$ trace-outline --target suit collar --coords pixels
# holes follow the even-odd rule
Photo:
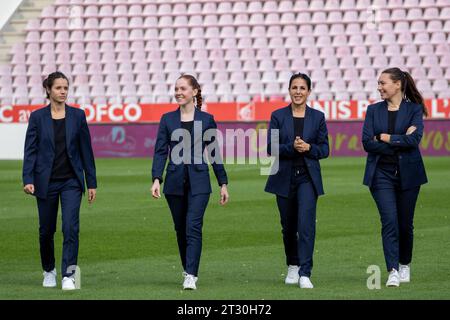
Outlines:
[[[179,127],[181,127],[181,107],[178,107],[178,108],[175,113],[175,122],[179,124]],[[194,121],[201,121],[201,114],[200,109],[199,111],[197,107],[195,107],[194,112]]]
[[[295,139],[294,132],[294,127],[293,122],[294,122],[291,103],[285,109],[285,115],[288,119],[284,124],[288,133],[290,140],[294,140]],[[306,104],[305,112],[305,116],[302,140],[308,139],[310,137],[311,123],[311,118],[312,112],[311,108],[307,105]]]
[[[54,137],[53,124],[51,112],[51,106],[49,103],[45,109],[44,125],[44,129],[49,138],[51,142],[51,145],[54,151],[55,148],[55,144]]]
[[[55,148],[54,133],[52,116],[51,111],[51,106],[49,103],[45,109],[45,119],[44,121],[45,125],[44,129],[47,133],[51,142],[54,151]],[[66,148],[68,149],[71,140],[70,137],[73,131],[73,114],[71,109],[66,103],[65,108],[65,120],[66,142]]]
[[[402,99],[399,110],[398,111],[395,123],[395,127],[394,132],[396,133],[401,132],[402,123],[406,117],[408,113],[408,103],[406,100]],[[386,100],[384,100],[380,109],[379,118],[382,130],[382,133],[387,133],[388,131],[388,104]]]
[[[70,138],[73,131],[73,129],[72,125],[74,121],[73,120],[73,116],[72,109],[66,105],[65,106],[65,121],[66,141],[66,147],[68,151],[69,149],[71,139]]]
[[[406,100],[402,99],[399,110],[397,116],[395,126],[395,132],[397,133],[401,132],[401,129],[403,121],[407,118],[408,110],[408,104]]]

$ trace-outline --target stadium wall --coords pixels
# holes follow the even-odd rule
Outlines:
[[[158,128],[158,123],[149,123],[145,124],[90,124],[90,130],[95,157],[152,157]],[[222,152],[225,158],[256,158],[265,156],[268,121],[261,122],[218,122],[218,128],[222,134],[223,147]],[[363,121],[327,121],[329,133],[330,156],[362,156],[366,155],[361,144],[361,136]],[[450,156],[450,119],[442,120],[425,120],[425,128],[420,147],[423,155],[430,156]],[[27,124],[0,124],[1,140],[0,159],[23,159],[23,146]],[[241,139],[239,144],[237,139]]]
[[[90,127],[93,141],[94,151],[97,157],[153,157],[153,148],[155,143],[157,124],[162,114],[177,108],[176,104],[165,104],[126,104],[104,105],[74,105],[85,110]],[[214,115],[219,127],[222,133],[231,132],[242,129],[241,133],[246,133],[253,141],[251,147],[247,144],[240,149],[235,149],[233,156],[256,158],[259,152],[264,152],[266,138],[257,133],[259,129],[266,129],[272,111],[287,105],[287,101],[277,101],[258,101],[247,103],[207,103],[202,109]],[[361,156],[365,154],[360,141],[363,120],[368,105],[374,101],[364,100],[354,101],[311,101],[310,105],[314,108],[324,112],[328,122],[331,156]],[[21,159],[23,155],[23,147],[28,120],[31,112],[43,106],[16,105],[12,106],[2,105],[0,109],[0,159]],[[421,148],[424,155],[438,156],[450,156],[450,99],[427,99],[425,103],[430,115],[426,122],[425,131],[421,144]],[[227,158],[227,149],[234,142],[224,137],[224,154]],[[247,130],[253,131],[252,136]],[[254,141],[259,141],[256,146]]]

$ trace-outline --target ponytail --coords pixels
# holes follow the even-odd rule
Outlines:
[[[404,95],[406,99],[414,103],[419,104],[422,106],[425,117],[429,116],[428,115],[428,112],[425,106],[423,97],[422,96],[418,90],[415,83],[413,78],[412,77],[408,72],[404,71],[405,81],[405,85],[403,88]]]
[[[423,97],[417,88],[414,80],[410,74],[406,71],[402,71],[401,69],[397,68],[389,68],[382,72],[390,75],[390,78],[394,81],[401,81],[401,89],[404,99],[413,103],[421,105],[423,110],[424,117],[428,116],[428,112],[425,106]]]

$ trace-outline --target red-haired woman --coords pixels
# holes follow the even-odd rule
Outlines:
[[[175,97],[179,106],[177,110],[164,114],[161,119],[156,142],[152,170],[153,184],[151,188],[153,198],[160,198],[161,194],[160,185],[163,181],[163,172],[168,157],[169,162],[167,166],[163,191],[171,212],[175,227],[180,257],[184,270],[183,274],[184,278],[183,289],[196,289],[202,244],[202,234],[203,218],[209,199],[211,191],[211,186],[208,166],[203,156],[205,148],[212,148],[211,157],[219,161],[212,161],[212,166],[220,188],[220,204],[224,205],[229,199],[227,188],[228,179],[218,151],[216,139],[203,139],[206,132],[214,133],[217,127],[212,115],[201,111],[202,99],[200,86],[195,78],[190,75],[183,75],[177,79],[175,87]],[[180,149],[180,145],[185,147]]]

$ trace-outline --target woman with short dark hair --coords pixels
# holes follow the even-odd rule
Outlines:
[[[61,269],[63,290],[71,290],[79,288],[79,284],[75,283],[75,272],[77,264],[79,241],[79,213],[82,194],[85,189],[85,178],[88,190],[88,200],[90,204],[95,200],[97,184],[95,164],[90,135],[84,111],[65,104],[69,88],[68,78],[62,72],[54,72],[47,77],[43,83],[50,104],[31,113],[26,134],[23,164],[23,181],[25,193],[36,196],[39,215],[39,232],[41,263],[44,271],[43,287],[56,287],[56,275],[54,249],[54,234],[56,230],[58,207],[61,201],[63,239],[63,252]]]
[[[314,288],[310,278],[313,265],[313,258],[316,224],[316,207],[318,196],[324,194],[319,160],[329,156],[328,134],[324,114],[317,110],[310,108],[307,104],[307,99],[311,92],[311,80],[306,74],[296,73],[289,80],[289,92],[291,99],[291,104],[273,112],[271,116],[268,140],[268,152],[279,159],[278,171],[271,173],[266,184],[265,191],[276,195],[277,204],[280,214],[284,246],[288,271],[285,280],[285,284],[297,284],[302,288]],[[274,137],[278,145],[273,145],[272,141]]]

